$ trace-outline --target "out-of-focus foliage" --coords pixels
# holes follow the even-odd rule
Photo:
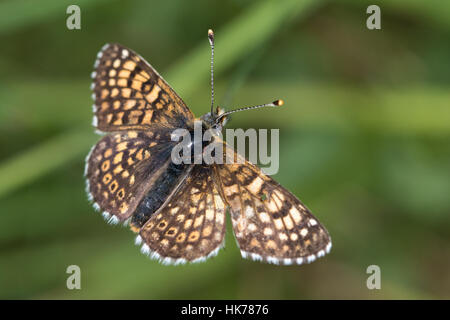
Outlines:
[[[0,298],[68,299],[89,298],[161,299],[182,298],[254,299],[357,298],[380,299],[450,298],[450,43],[449,6],[442,1],[392,1],[381,3],[382,29],[370,31],[366,27],[368,1],[205,1],[78,1],[81,8],[81,30],[70,31],[66,27],[68,1],[42,0],[37,7],[31,0],[5,0],[0,5],[0,253]],[[301,198],[327,227],[333,239],[333,248],[330,254],[310,265],[282,267],[242,260],[229,227],[226,247],[216,257],[200,265],[163,266],[143,256],[133,244],[133,234],[125,228],[107,225],[86,200],[83,177],[84,158],[97,138],[91,126],[90,73],[97,52],[105,42],[119,42],[139,52],[167,79],[198,116],[209,109],[209,48],[205,33],[209,27],[216,31],[217,103],[226,107],[245,106],[283,98],[287,104],[283,108],[254,111],[234,115],[229,127],[256,128],[280,128],[280,169],[275,178]],[[82,290],[66,289],[66,267],[73,264],[80,265],[82,273]],[[368,290],[366,268],[373,264],[381,266],[382,290]]]

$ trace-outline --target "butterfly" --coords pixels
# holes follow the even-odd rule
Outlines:
[[[151,65],[135,52],[119,44],[106,44],[97,55],[92,76],[94,127],[104,135],[91,150],[86,159],[85,175],[88,198],[110,224],[123,223],[129,225],[133,232],[137,233],[136,244],[141,246],[141,251],[164,264],[180,264],[188,262],[198,262],[215,255],[224,244],[227,211],[231,217],[234,234],[243,257],[275,264],[287,265],[309,263],[329,252],[331,248],[331,239],[326,229],[300,200],[253,164],[237,153],[217,136],[213,142],[223,144],[223,155],[239,161],[231,163],[195,164],[175,164],[170,154],[177,142],[171,140],[173,131],[178,128],[184,128],[192,133],[195,121],[200,121],[204,129],[222,130],[229,113],[254,107],[225,112],[219,108],[213,110],[214,96],[212,88],[211,112],[197,119],[183,101]],[[213,86],[214,33],[209,29],[208,36],[211,47],[211,82]],[[281,99],[269,104],[259,106],[279,106],[283,104]]]

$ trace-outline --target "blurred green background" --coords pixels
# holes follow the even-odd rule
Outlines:
[[[129,1],[3,0],[0,6],[0,298],[51,299],[190,299],[348,299],[419,299],[450,298],[450,18],[450,3],[439,1],[380,1],[382,30],[366,29],[366,7],[374,2],[362,0],[330,1],[308,0],[258,1]],[[127,228],[108,225],[86,200],[83,177],[84,159],[93,143],[99,139],[91,125],[90,73],[97,53],[105,42],[118,42],[137,51],[162,74],[198,116],[209,111],[209,47],[206,35],[208,27],[216,31],[216,103],[227,108],[264,103],[282,97],[286,103],[284,108],[244,112],[235,116],[228,127],[257,128],[280,128],[280,169],[275,178],[305,202],[328,229],[333,239],[331,254],[309,265],[281,267],[241,259],[229,227],[225,245],[218,256],[202,264],[181,266],[163,266],[141,254],[133,244],[134,236]],[[366,268],[373,264],[381,266],[382,290],[368,290]],[[73,264],[80,265],[82,274],[81,290],[68,290],[66,268]],[[81,6],[81,30],[68,30],[66,9],[71,3]]]

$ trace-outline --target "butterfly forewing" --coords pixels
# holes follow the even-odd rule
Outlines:
[[[87,191],[96,208],[104,212],[105,218],[110,218],[112,222],[123,221],[131,216],[145,193],[168,166],[170,159],[170,153],[173,146],[170,142],[170,136],[171,130],[155,126],[145,131],[120,131],[103,137],[93,148],[88,156],[86,164]]]
[[[225,205],[213,180],[212,167],[206,167],[199,165],[195,165],[189,175],[167,204],[152,216],[143,227],[138,238],[138,242],[144,242],[141,251],[168,264],[174,264],[200,261],[210,256],[215,255],[222,245],[225,231]]]
[[[193,115],[187,106],[150,64],[133,51],[118,44],[106,44],[99,53],[92,76],[93,80],[93,94],[95,115],[93,124],[101,131],[136,130],[143,130],[156,123],[168,125],[174,127],[184,127],[188,121],[193,119]]]
[[[281,264],[299,264],[311,262],[327,253],[331,247],[331,241],[327,231],[311,213],[301,201],[271,178],[267,176],[256,166],[242,158],[229,147],[225,147],[225,152],[234,157],[236,163],[219,165],[216,166],[217,181],[220,181],[220,186],[225,202],[229,206],[234,232],[243,257],[266,261],[270,263]]]

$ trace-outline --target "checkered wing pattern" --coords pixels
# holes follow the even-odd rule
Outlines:
[[[331,249],[331,240],[327,231],[301,201],[271,178],[261,172],[259,168],[247,161],[228,147],[225,147],[225,154],[235,160],[234,164],[217,165],[215,169],[217,177],[225,203],[229,206],[232,220],[233,229],[243,257],[255,260],[261,260],[276,264],[296,264],[309,263],[326,254]]]
[[[121,131],[104,136],[93,148],[87,158],[85,171],[88,196],[94,203],[95,208],[102,211],[105,217],[112,223],[125,220],[130,217],[146,192],[167,167],[171,160],[170,153],[173,146],[170,141],[170,130],[156,126],[146,131]]]
[[[106,44],[98,54],[98,58],[95,63],[95,69],[92,74],[93,82],[92,86],[94,103],[93,109],[94,115],[93,125],[101,131],[108,132],[122,130],[143,130],[156,123],[168,125],[174,127],[185,127],[186,122],[194,118],[192,113],[182,100],[150,64],[133,51],[118,44]]]
[[[216,254],[223,244],[225,229],[225,205],[213,180],[212,168],[199,165],[195,165],[189,175],[167,204],[155,213],[142,228],[136,242],[142,243],[141,251],[166,264],[178,264],[188,262],[198,262]]]

